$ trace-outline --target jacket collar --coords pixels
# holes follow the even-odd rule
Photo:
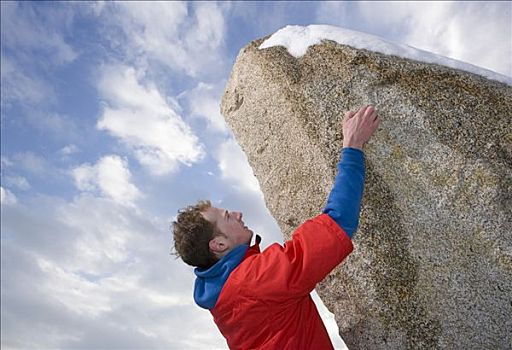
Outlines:
[[[244,260],[253,255],[260,253],[259,243],[261,242],[261,237],[256,234],[255,243],[250,248],[248,244],[241,245],[235,248],[208,269],[196,268],[194,270],[196,277],[194,289],[194,299],[197,305],[208,310],[214,308],[221,291],[231,272]]]
[[[251,246],[248,249],[242,261],[243,261],[253,255],[261,253],[259,245],[261,241],[261,236],[257,235],[255,235],[255,243]]]

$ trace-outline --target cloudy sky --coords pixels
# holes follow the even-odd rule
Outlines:
[[[203,198],[212,200],[215,205],[244,212],[245,222],[264,237],[263,246],[281,240],[279,229],[265,207],[259,185],[219,111],[219,102],[238,51],[252,40],[266,36],[287,25],[330,24],[364,32],[464,61],[512,77],[511,2],[393,2],[189,2],[50,3],[1,1],[1,349],[36,348],[57,348],[224,349],[226,344],[207,313],[192,302],[193,270],[169,255],[172,242],[169,226],[178,209]]]

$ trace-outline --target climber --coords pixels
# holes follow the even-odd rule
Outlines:
[[[176,219],[172,224],[175,254],[188,264],[196,267],[194,271],[196,277],[193,300],[201,307],[209,310],[231,349],[333,349],[331,341],[310,294],[318,283],[349,255],[353,249],[351,238],[358,226],[361,200],[363,195],[365,171],[363,147],[378,127],[380,119],[374,106],[364,106],[356,112],[348,111],[342,120],[343,146],[336,178],[323,213],[303,223],[283,246],[273,243],[261,253],[259,247],[261,237],[245,226],[242,214],[211,206],[210,201],[201,201],[194,205],[180,210]]]

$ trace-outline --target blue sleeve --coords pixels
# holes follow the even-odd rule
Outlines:
[[[353,148],[343,148],[341,154],[341,158],[338,164],[338,173],[335,179],[333,187],[327,201],[326,207],[322,212],[329,215],[348,235],[351,239],[358,226],[361,202],[364,188],[365,170],[365,163],[363,151]]]

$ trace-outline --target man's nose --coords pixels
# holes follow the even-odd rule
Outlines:
[[[243,214],[240,212],[236,212],[236,216],[238,221],[241,221]]]

